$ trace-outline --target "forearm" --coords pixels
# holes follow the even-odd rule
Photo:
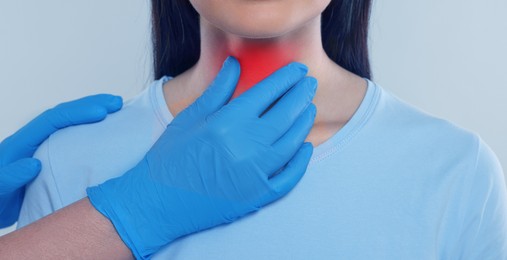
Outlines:
[[[91,204],[87,197],[19,230],[11,233],[0,238],[0,254],[7,259],[57,259],[66,258],[73,259],[77,258],[84,259],[132,259],[133,257],[130,250],[122,241],[116,232],[111,222],[95,209]]]

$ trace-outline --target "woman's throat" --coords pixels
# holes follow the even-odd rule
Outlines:
[[[238,59],[241,67],[241,74],[236,88],[232,98],[234,98],[246,91],[278,69],[294,60],[294,48],[291,46],[281,46],[281,44],[275,44],[272,42],[267,42],[257,41],[255,42],[242,43],[229,49],[231,55]]]

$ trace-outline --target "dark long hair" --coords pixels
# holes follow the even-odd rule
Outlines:
[[[200,54],[200,40],[199,15],[188,0],[152,0],[152,33],[155,80],[165,75],[175,77],[190,68],[198,61]],[[368,32],[371,4],[371,0],[332,0],[321,16],[321,28],[323,47],[328,56],[338,65],[359,76],[371,79],[371,72],[368,51]]]

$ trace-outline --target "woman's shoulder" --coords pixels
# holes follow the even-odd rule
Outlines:
[[[478,133],[454,123],[449,120],[429,113],[403,100],[392,93],[377,85],[380,92],[377,106],[368,123],[370,125],[367,131],[370,137],[367,139],[382,144],[386,151],[390,150],[394,154],[405,157],[399,159],[411,162],[425,169],[446,169],[446,171],[454,171],[460,168],[459,175],[468,178],[472,182],[477,182],[477,178],[485,180],[495,179],[495,185],[504,185],[503,170],[497,157],[491,148]]]
[[[75,142],[92,143],[110,143],[116,139],[129,139],[132,141],[140,140],[138,136],[152,132],[154,128],[161,129],[165,127],[170,119],[170,115],[164,114],[168,109],[161,102],[161,97],[163,103],[163,96],[161,88],[162,82],[166,79],[160,79],[153,82],[139,94],[125,102],[122,109],[116,113],[110,114],[102,121],[90,124],[79,125],[60,130],[51,136],[49,140],[53,147],[62,147],[73,146]]]
[[[156,81],[138,95],[126,102],[123,108],[119,111],[109,115],[101,122],[70,127],[57,132],[50,137],[36,152],[35,157],[40,159],[44,167],[49,168],[54,178],[62,185],[66,183],[84,183],[88,185],[109,178],[113,175],[120,174],[137,163],[158,138],[167,126],[160,119],[156,100],[155,90],[160,86],[160,82]]]
[[[375,123],[383,126],[386,130],[394,132],[402,136],[411,136],[424,138],[429,141],[433,139],[441,139],[442,142],[449,141],[459,142],[468,141],[474,143],[478,142],[478,134],[455,123],[450,120],[428,112],[419,107],[409,103],[388,90],[375,83],[380,93],[378,103],[372,118]]]
[[[379,92],[380,92],[377,104],[364,130],[373,139],[378,138],[376,142],[380,142],[391,147],[390,149],[395,149],[416,155],[421,158],[431,158],[442,163],[447,163],[451,161],[467,162],[471,165],[474,164],[480,150],[481,145],[485,145],[479,134],[456,124],[447,119],[432,114],[401,99],[391,92],[376,84]]]

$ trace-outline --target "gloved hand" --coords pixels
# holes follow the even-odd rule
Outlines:
[[[35,178],[41,170],[41,164],[37,159],[31,158],[38,147],[45,140],[53,133],[61,129],[69,126],[96,122],[104,119],[108,113],[117,112],[122,106],[122,101],[121,97],[104,94],[100,94],[61,104],[44,112],[15,133],[0,143],[0,228],[9,226],[16,222],[18,218],[21,205],[24,195],[24,189],[25,185]]]
[[[311,143],[303,143],[313,124],[316,108],[312,101],[316,87],[316,79],[305,76],[307,69],[302,63],[292,63],[280,69],[226,105],[234,90],[239,77],[240,70],[238,61],[230,56],[213,82],[197,100],[174,118],[160,138],[137,165],[122,176],[109,180],[102,184],[87,189],[88,196],[93,206],[111,221],[122,239],[137,258],[148,258],[165,245],[182,236],[230,222],[280,198],[292,189],[304,174],[313,150]],[[290,89],[274,106],[261,117],[261,112],[289,89]]]

